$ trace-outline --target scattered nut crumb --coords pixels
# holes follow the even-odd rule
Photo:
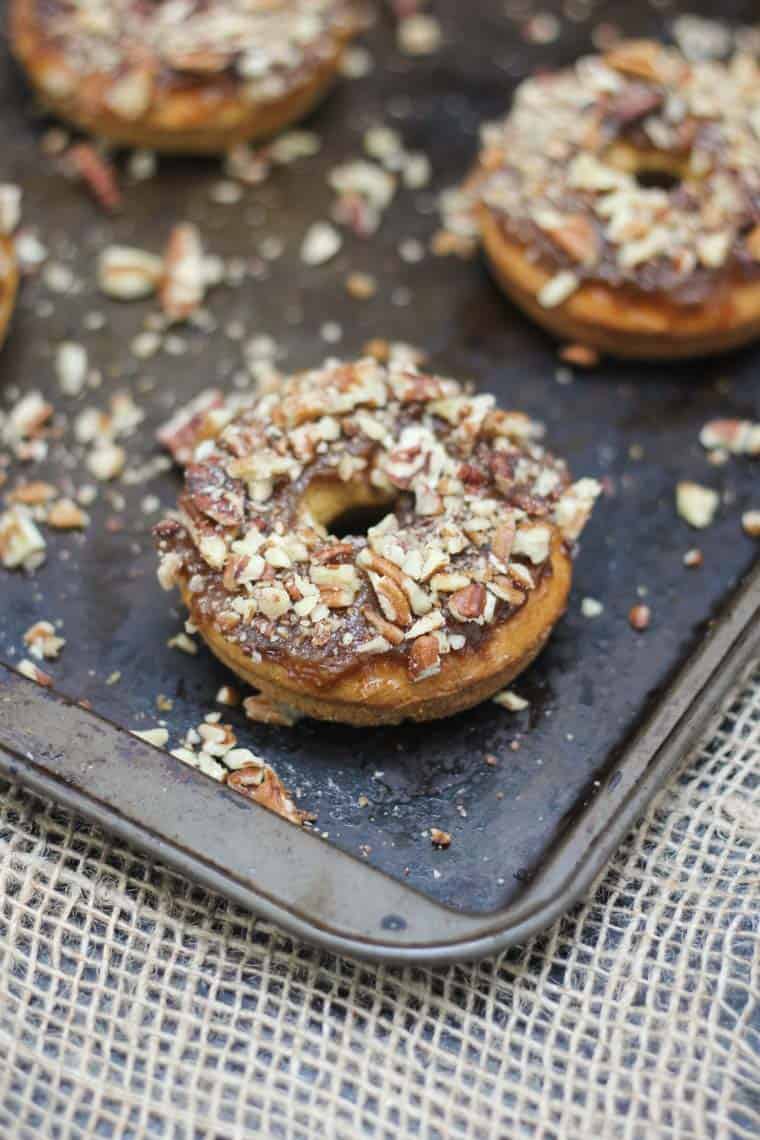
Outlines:
[[[72,500],[68,498],[61,498],[50,507],[45,520],[51,527],[62,530],[83,529],[88,525],[89,521],[88,515]]]
[[[397,41],[399,50],[408,55],[417,56],[432,54],[440,48],[442,40],[442,34],[439,22],[433,16],[422,13],[417,13],[400,20],[397,31]]]
[[[531,703],[511,690],[507,689],[498,693],[492,698],[493,702],[511,712],[518,712],[528,708]]]
[[[24,643],[28,646],[30,654],[39,660],[48,659],[56,659],[65,645],[65,639],[56,634],[54,625],[48,621],[42,620],[35,623],[27,629],[23,636]]]
[[[592,368],[597,366],[601,359],[598,351],[592,347],[578,343],[564,345],[559,352],[559,357],[566,363],[583,368]]]
[[[346,290],[349,295],[355,299],[360,300],[367,300],[374,296],[377,290],[377,283],[375,278],[369,274],[356,272],[350,274],[346,280]]]
[[[697,548],[692,548],[683,555],[683,565],[689,568],[696,568],[702,566],[704,561],[704,558],[701,550]]]
[[[198,647],[196,642],[184,632],[181,632],[168,640],[167,644],[169,648],[175,648],[189,655],[196,655],[198,652]]]
[[[126,453],[121,446],[106,440],[99,440],[88,456],[86,462],[88,469],[93,476],[100,481],[109,481],[121,474],[126,463]]]
[[[433,846],[444,849],[451,845],[452,839],[450,833],[436,827],[430,827],[430,838]]]
[[[82,392],[87,378],[88,364],[87,352],[83,345],[70,341],[64,341],[58,347],[55,359],[55,368],[60,388],[64,395],[75,397]]]
[[[46,542],[26,509],[20,505],[14,505],[0,515],[0,560],[5,568],[11,569],[22,568],[28,571],[36,569],[44,562],[46,555]]]
[[[9,237],[17,228],[21,219],[21,200],[22,194],[21,189],[18,185],[10,183],[1,183],[0,188],[0,233]]]
[[[160,285],[163,274],[163,259],[140,249],[118,245],[109,245],[102,250],[98,258],[97,273],[98,286],[105,295],[113,299],[125,301],[138,300],[151,296]]]
[[[677,484],[676,493],[676,505],[679,516],[690,525],[697,529],[702,529],[707,527],[712,523],[719,504],[719,495],[715,490],[690,481],[682,481]]]
[[[67,149],[66,158],[71,168],[85,183],[98,203],[109,213],[115,212],[121,206],[121,195],[113,166],[89,143],[79,143]]]
[[[222,685],[218,691],[215,698],[217,703],[230,707],[236,706],[240,701],[240,697],[236,689],[228,685]]]
[[[629,613],[629,623],[633,629],[640,632],[645,630],[649,627],[651,619],[651,610],[647,605],[639,603],[633,606]]]
[[[706,450],[724,450],[736,455],[760,456],[760,423],[736,419],[716,419],[706,423],[700,431],[700,442]]]
[[[325,222],[315,222],[309,228],[304,238],[301,248],[300,256],[303,263],[309,266],[320,266],[327,263],[339,252],[343,240],[338,230],[330,224]]]
[[[742,513],[742,526],[745,533],[752,538],[760,538],[760,509],[753,509]]]
[[[20,674],[42,686],[50,688],[53,684],[53,680],[51,676],[43,671],[38,666],[28,659],[24,658],[18,663],[17,670]]]
[[[158,748],[165,748],[169,739],[169,734],[166,728],[159,727],[147,730],[132,730],[132,735]]]

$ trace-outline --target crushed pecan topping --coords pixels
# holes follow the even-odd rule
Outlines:
[[[708,296],[717,278],[756,276],[760,270],[760,135],[757,104],[760,64],[749,54],[738,54],[726,64],[712,60],[689,63],[676,51],[647,40],[622,43],[604,55],[582,57],[572,68],[531,78],[519,86],[511,112],[503,122],[485,126],[479,168],[465,186],[444,196],[443,207],[447,229],[464,236],[478,232],[477,207],[482,205],[498,220],[508,237],[526,248],[552,275],[538,299],[547,309],[562,303],[585,281],[600,281],[613,287],[631,284],[645,291],[666,293],[682,304],[700,303]],[[647,183],[644,174],[665,170],[673,176],[673,186]]]
[[[156,528],[162,586],[184,585],[194,623],[201,629],[212,624],[254,662],[279,660],[322,683],[386,654],[402,657],[412,682],[436,675],[448,654],[461,652],[524,605],[550,568],[552,541],[576,541],[600,487],[591,479],[571,484],[564,464],[549,455],[540,442],[542,429],[525,416],[496,408],[492,395],[468,393],[458,382],[419,372],[409,354],[390,352],[387,366],[370,357],[351,364],[334,362],[285,380],[277,392],[223,402],[217,393],[202,396],[158,434],[187,469],[178,512]],[[374,502],[385,515],[364,534],[331,536],[331,494],[336,514],[348,504]],[[282,724],[282,712],[257,696],[244,701],[249,717]]]
[[[137,123],[149,116],[155,104],[164,93],[200,91],[212,83],[216,89],[205,99],[218,102],[227,94],[251,106],[285,97],[291,90],[307,81],[317,66],[334,56],[338,44],[359,26],[356,6],[348,0],[291,0],[287,4],[265,0],[187,0],[171,3],[146,3],[141,0],[33,0],[43,45],[52,57],[41,78],[52,96],[97,101],[110,116],[127,123]],[[102,199],[99,173],[91,171],[82,171]]]

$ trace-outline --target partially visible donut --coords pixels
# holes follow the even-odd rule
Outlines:
[[[486,253],[501,286],[531,317],[560,337],[626,357],[682,357],[723,351],[760,335],[760,67],[752,57],[737,55],[730,63],[688,62],[677,52],[649,41],[630,41],[601,56],[582,57],[571,69],[530,79],[518,88],[513,107],[503,123],[485,128],[479,165],[471,185]]]
[[[571,485],[565,464],[551,457],[539,442],[542,429],[523,414],[498,410],[492,395],[470,394],[458,382],[420,373],[412,365],[363,359],[355,363],[332,363],[288,379],[281,390],[242,407],[195,404],[186,418],[177,418],[162,440],[189,461],[178,512],[156,527],[162,586],[179,586],[193,622],[216,656],[269,698],[315,718],[364,725],[450,716],[492,695],[527,666],[543,646],[565,607],[571,580],[570,549],[586,521],[599,488],[590,478]],[[348,509],[373,508],[381,520],[362,535],[336,536],[329,528]]]
[[[14,245],[11,238],[0,234],[0,346],[4,341],[15,304],[18,285],[18,271]]]
[[[80,128],[117,143],[173,152],[221,152],[240,142],[270,135],[304,116],[328,90],[336,76],[344,44],[359,29],[351,0],[185,0],[181,3],[158,3],[141,0],[10,0],[11,46],[45,105]]]

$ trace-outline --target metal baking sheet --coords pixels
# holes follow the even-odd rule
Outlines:
[[[24,223],[37,228],[52,257],[74,271],[75,290],[65,295],[51,292],[44,274],[28,280],[0,363],[4,404],[37,387],[70,419],[85,405],[104,406],[115,389],[129,387],[147,417],[127,446],[133,468],[159,454],[152,433],[172,409],[212,383],[231,388],[240,378],[245,338],[271,334],[283,351],[281,366],[298,368],[334,353],[354,356],[371,336],[410,341],[427,349],[436,368],[475,383],[546,422],[549,443],[577,473],[603,477],[608,490],[583,538],[570,608],[544,654],[515,685],[531,708],[514,716],[490,703],[448,721],[369,731],[302,721],[293,730],[252,725],[236,710],[222,710],[242,742],[270,760],[303,806],[319,814],[315,834],[299,831],[126,733],[166,720],[174,744],[210,710],[227,673],[205,650],[191,658],[167,647],[184,616],[155,582],[151,497],[173,506],[180,481],[176,471],[119,490],[123,505],[102,490],[84,536],[48,532],[48,562],[31,577],[3,574],[0,659],[11,666],[22,654],[22,633],[36,618],[61,619],[67,641],[50,694],[0,667],[0,766],[301,935],[363,956],[431,960],[485,954],[540,928],[584,890],[655,789],[661,785],[741,667],[758,651],[760,582],[756,546],[740,529],[741,512],[757,504],[757,467],[744,458],[713,468],[697,440],[701,424],[713,417],[759,418],[760,352],[755,348],[714,360],[671,365],[606,362],[564,384],[554,344],[501,297],[480,260],[402,259],[399,247],[413,237],[426,245],[436,226],[435,195],[465,173],[476,152],[478,124],[503,112],[517,81],[539,68],[556,66],[589,49],[593,28],[613,23],[629,34],[663,34],[674,10],[625,4],[567,5],[554,43],[525,42],[526,5],[481,1],[467,12],[451,0],[435,5],[447,39],[441,53],[413,61],[394,50],[391,20],[383,14],[365,39],[376,63],[370,76],[341,85],[308,124],[323,140],[319,154],[282,168],[232,206],[213,201],[221,170],[213,160],[161,160],[157,178],[137,183],[124,174],[124,209],[108,219],[38,151],[45,120],[35,118],[23,82],[7,57],[0,64],[4,176],[25,186]],[[150,302],[119,306],[98,295],[93,278],[97,251],[110,241],[159,250],[172,223],[182,217],[198,221],[210,252],[246,260],[245,283],[209,295],[216,331],[179,330],[182,353],[138,361],[127,348],[150,310]],[[298,250],[310,222],[330,216],[329,169],[361,152],[365,128],[381,122],[399,129],[407,148],[429,154],[434,180],[422,191],[400,190],[377,235],[369,241],[347,236],[339,256],[326,267],[303,269]],[[75,401],[61,396],[53,375],[53,349],[67,337],[84,343],[103,384]],[[684,477],[719,489],[723,501],[714,526],[697,534],[675,515],[674,486]],[[62,442],[33,476],[91,482]],[[363,303],[346,297],[344,279],[350,270],[371,271],[381,284],[376,299]],[[639,635],[628,626],[627,611],[642,596],[652,609],[651,629]],[[452,833],[451,848],[436,852],[427,833],[432,825]],[[753,4],[733,3],[722,14],[749,23]],[[581,598],[597,598],[605,608],[595,620],[581,614]],[[686,570],[681,556],[697,544],[705,565]],[[158,693],[173,699],[171,712],[157,712]],[[326,343],[331,324],[340,326],[340,343]]]

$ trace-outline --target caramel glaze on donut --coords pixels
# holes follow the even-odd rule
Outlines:
[[[14,307],[18,285],[18,272],[15,252],[12,240],[8,236],[0,235],[0,345],[5,338]]]
[[[352,0],[184,0],[160,4],[134,0],[10,0],[10,24],[12,48],[45,105],[80,128],[117,143],[174,152],[206,153],[224,151],[238,142],[270,135],[304,116],[332,85],[346,41],[360,28]]]
[[[445,717],[486,699],[524,669],[542,647],[565,607],[571,576],[570,548],[586,522],[599,488],[590,478],[571,485],[564,463],[551,457],[539,443],[541,428],[523,414],[498,410],[491,395],[469,394],[458,382],[420,373],[407,361],[363,359],[355,363],[332,363],[288,379],[277,393],[192,413],[162,437],[180,455],[190,458],[178,512],[158,525],[159,579],[165,589],[179,584],[192,621],[215,654],[268,697],[316,718],[363,725]],[[374,508],[382,519],[363,536],[335,537],[328,528],[339,516],[354,507]]]
[[[760,335],[760,68],[753,58],[739,55],[728,63],[688,63],[680,54],[649,41],[630,41],[601,56],[582,58],[572,69],[531,79],[519,86],[513,109],[503,123],[485,128],[479,166],[464,193],[475,209],[487,256],[501,285],[534,319],[559,336],[623,356],[678,357],[722,351]],[[664,177],[671,185],[651,185]]]

